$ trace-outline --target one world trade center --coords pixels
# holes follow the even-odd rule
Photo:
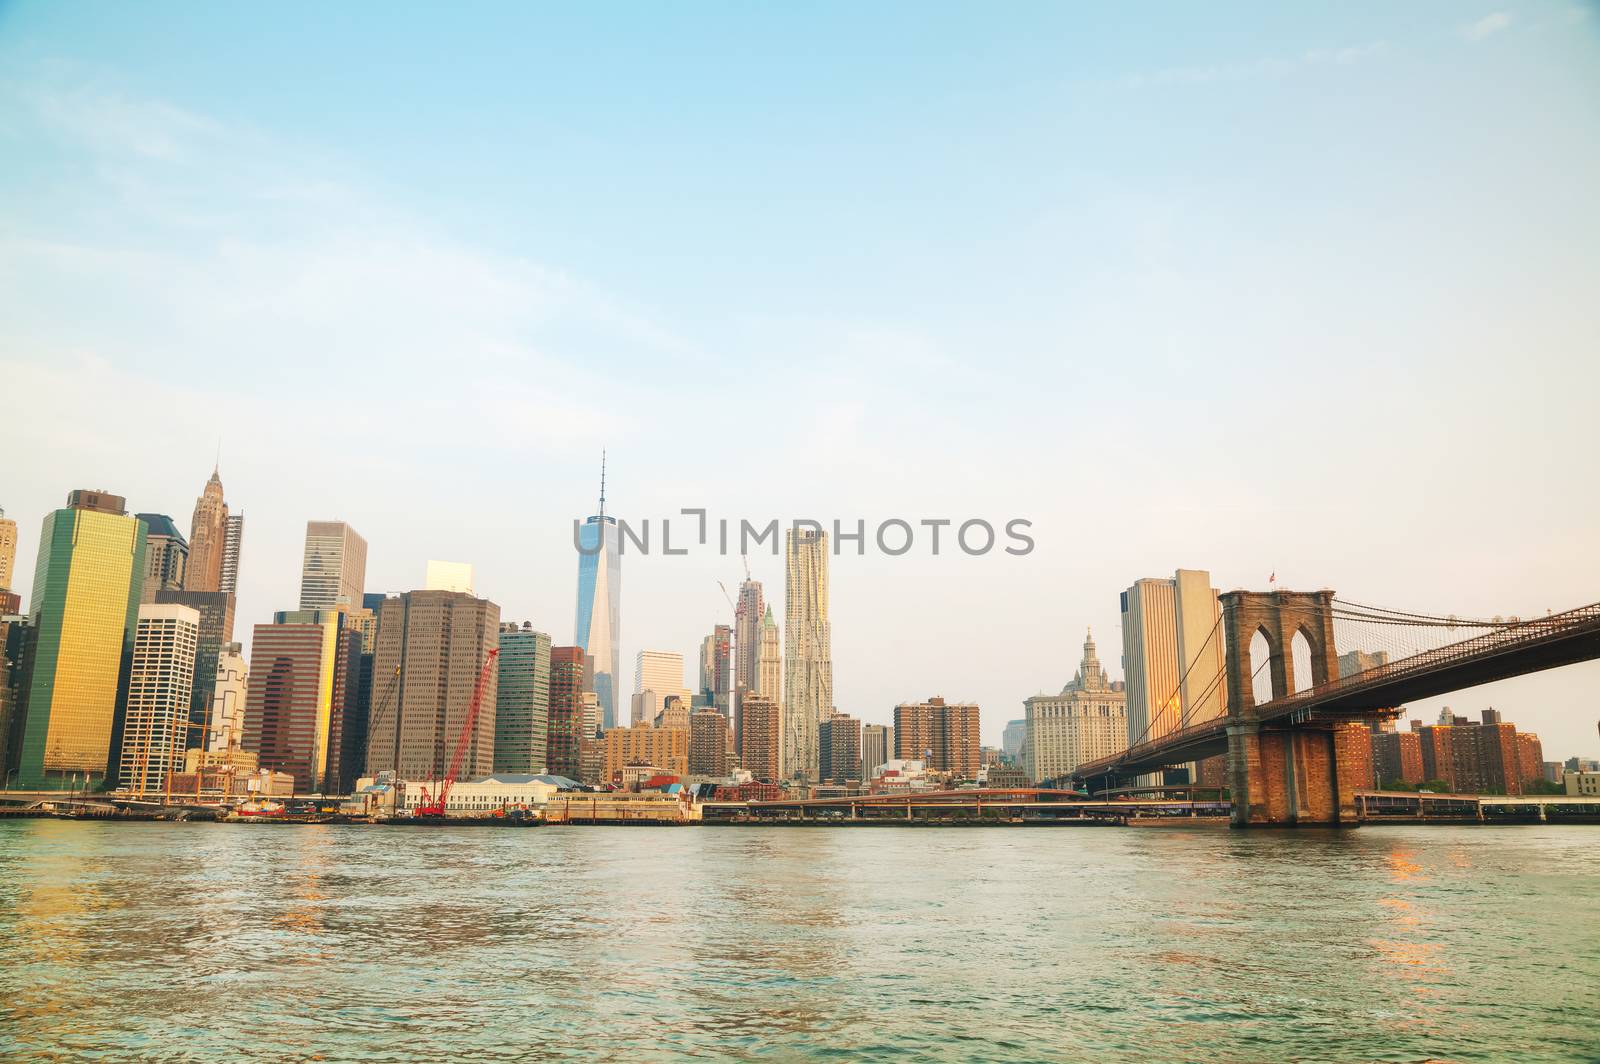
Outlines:
[[[619,531],[616,519],[605,514],[605,461],[603,455],[599,512],[589,517],[578,531],[579,565],[575,633],[575,642],[593,662],[593,688],[599,705],[602,728],[608,730],[619,725],[616,711],[617,679],[620,674],[620,576]]]

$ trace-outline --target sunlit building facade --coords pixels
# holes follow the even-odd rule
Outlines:
[[[15,521],[6,517],[4,509],[0,507],[0,591],[10,590],[14,579],[15,567],[15,557],[17,542],[17,527]]]
[[[144,604],[139,607],[120,749],[118,785],[137,794],[160,793],[170,788],[171,776],[184,770],[184,754],[190,744],[189,717],[201,615],[190,607],[173,604]]]
[[[816,781],[819,769],[819,728],[833,712],[827,534],[816,528],[791,528],[786,534],[786,615],[784,667],[782,765],[785,778]]]
[[[232,593],[220,591],[210,592],[179,590],[161,590],[153,598],[154,603],[186,606],[197,611],[200,618],[199,636],[190,717],[190,723],[203,726],[212,703],[218,658],[223,647],[234,642],[235,597]],[[200,746],[200,731],[190,732],[190,747]]]
[[[662,710],[667,698],[680,695],[686,703],[691,700],[684,683],[685,668],[683,654],[671,651],[644,649],[636,653],[634,694],[628,724],[652,724]]]
[[[18,767],[18,783],[29,790],[97,785],[116,770],[115,730],[131,659],[145,568],[146,524],[126,512],[123,499],[100,491],[72,491],[66,508],[50,512],[43,522],[30,606],[35,642]]]
[[[592,733],[585,735],[585,696],[587,685],[588,658],[581,647],[552,647],[551,654],[550,685],[547,736],[547,766],[551,774],[581,780],[583,772],[583,746],[585,738],[592,740]]]
[[[1126,689],[1124,683],[1111,681],[1098,659],[1092,634],[1086,634],[1081,660],[1075,677],[1056,695],[1038,694],[1025,700],[1024,736],[1021,746],[1022,765],[1028,778],[1036,782],[1064,779],[1084,762],[1114,755],[1127,745]]]
[[[1205,570],[1177,570],[1173,579],[1139,579],[1121,595],[1123,664],[1126,686],[1127,730],[1124,746],[1160,738],[1175,730],[1224,715],[1227,710],[1224,640],[1222,636],[1218,593]],[[1154,776],[1141,779],[1153,783]]]
[[[495,603],[460,592],[418,590],[385,599],[380,616],[373,668],[376,677],[400,676],[395,692],[384,714],[369,725],[367,776],[393,770],[403,779],[421,781],[442,779],[450,767],[455,750],[465,728],[466,741],[459,773],[467,777],[485,776],[494,770],[499,666],[487,671],[475,719],[468,726],[473,700],[490,651],[499,647],[500,609]]]
[[[239,643],[229,643],[219,652],[213,686],[212,703],[207,728],[206,750],[214,754],[243,749],[243,732],[245,708],[247,697],[248,667]]]
[[[777,781],[782,778],[781,750],[782,740],[782,708],[778,702],[765,695],[751,695],[741,703],[742,730],[739,739],[739,751],[741,764],[756,780]]]
[[[306,531],[299,606],[300,610],[347,608],[358,607],[363,600],[367,542],[346,523],[335,521],[308,521]]]
[[[759,690],[759,667],[761,647],[761,631],[766,610],[762,583],[748,578],[741,583],[735,611],[734,636],[734,685],[741,692]]]
[[[335,610],[302,610],[276,613],[274,623],[254,626],[244,724],[244,749],[257,755],[259,767],[292,775],[295,793],[337,792],[345,775],[354,778],[357,766],[343,764],[344,730],[359,687],[360,635],[347,625],[345,615]]]
[[[894,739],[897,758],[905,760],[924,760],[928,769],[966,780],[975,779],[982,764],[979,728],[980,708],[974,703],[948,703],[944,698],[935,696],[922,703],[903,703],[894,708]]]
[[[237,594],[238,579],[242,553],[242,535],[244,516],[242,512],[230,512],[227,518],[224,539],[224,548],[218,590],[231,594]],[[185,585],[192,590],[206,590],[189,584]]]
[[[187,573],[182,587],[199,591],[223,591],[222,575],[230,515],[218,469],[214,469],[194,507],[188,546]]]
[[[601,726],[607,729],[620,725],[617,708],[620,679],[620,553],[619,532],[615,517],[602,514],[589,517],[579,531],[579,564],[575,642],[594,661],[590,682],[601,709]]]

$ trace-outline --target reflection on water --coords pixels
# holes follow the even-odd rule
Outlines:
[[[526,830],[127,824],[0,821],[0,1058],[140,1057],[209,1060],[237,1056],[353,1060],[602,1058],[1048,1060],[1501,1060],[1512,1043],[1519,1061],[1594,1059],[1600,1032],[1600,833],[1576,827],[1380,827],[1351,832],[1231,832],[1207,830],[645,829],[570,828]]]

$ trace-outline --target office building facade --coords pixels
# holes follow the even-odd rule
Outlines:
[[[43,523],[29,611],[34,631],[17,776],[18,784],[26,790],[97,786],[118,769],[116,745],[132,655],[145,568],[146,524],[126,512],[123,498],[102,492],[79,490],[70,493],[67,507],[48,514]]]
[[[547,742],[549,719],[552,641],[548,634],[533,630],[531,624],[525,622],[519,627],[514,624],[502,625],[499,643],[495,728],[494,773],[543,775],[547,768]]]
[[[391,769],[409,781],[437,781],[447,773],[469,715],[489,653],[499,647],[500,611],[496,604],[464,593],[418,590],[385,599],[380,616],[373,666],[374,677],[398,676],[395,692],[382,718],[369,724],[367,775]],[[490,668],[483,678],[482,695],[468,735],[460,771],[463,778],[483,777],[494,770],[498,668]]]
[[[184,755],[191,742],[190,713],[201,615],[190,607],[174,604],[143,604],[139,607],[120,746],[118,786],[139,796],[170,791],[172,776],[184,770]]]
[[[309,521],[306,528],[299,607],[302,611],[356,607],[363,601],[367,543],[348,523],[337,521]]]
[[[684,682],[685,673],[683,655],[677,652],[647,649],[636,652],[634,698],[631,703],[628,723],[633,725],[654,723],[662,710],[668,697],[681,696],[689,702],[689,695]]]
[[[625,713],[619,709],[621,675],[620,670],[620,539],[616,519],[605,515],[604,467],[602,477],[599,513],[588,518],[578,531],[579,567],[574,641],[593,661],[588,681],[597,698],[601,712],[601,727],[608,729],[622,724]]]
[[[182,587],[189,590],[213,592],[223,590],[222,577],[229,517],[229,511],[218,469],[214,469],[194,507],[188,544],[187,572]]]
[[[593,739],[593,732],[585,734],[584,707],[588,681],[588,658],[581,647],[552,647],[546,754],[549,774],[582,780],[582,746],[584,738]]]
[[[1098,659],[1092,634],[1087,632],[1076,676],[1057,695],[1037,695],[1024,700],[1025,708],[1022,767],[1029,778],[1039,782],[1065,779],[1082,763],[1115,754],[1126,746],[1128,728],[1125,684],[1111,681]]]
[[[155,602],[158,591],[175,591],[184,589],[189,552],[188,543],[168,515],[140,512],[136,517],[145,522],[147,529],[146,565],[141,598],[142,604]]]
[[[812,527],[790,528],[786,534],[786,614],[783,695],[783,773],[786,778],[816,781],[819,772],[818,743],[820,724],[833,714],[831,630],[829,619],[828,546],[827,534]]]
[[[184,606],[195,610],[200,618],[199,636],[189,719],[191,724],[203,726],[213,701],[218,661],[222,648],[234,642],[235,595],[222,591],[208,592],[181,590],[164,590],[156,592],[153,601],[159,604]],[[189,747],[201,746],[201,731],[191,731]]]
[[[258,624],[253,628],[243,733],[243,749],[257,756],[259,767],[291,775],[296,793],[341,793],[345,779],[358,767],[344,763],[347,728],[358,726],[351,720],[359,685],[360,635],[346,625],[344,614],[336,610],[279,611],[272,624]]]
[[[878,724],[866,724],[862,726],[861,747],[861,755],[864,779],[872,779],[878,774],[877,770],[895,756],[894,731],[893,726]]]
[[[3,508],[0,508],[0,591],[8,591],[12,588],[15,575],[15,559],[17,544],[17,526],[15,521],[7,517]]]
[[[212,689],[212,702],[207,728],[205,749],[210,753],[226,753],[244,748],[244,725],[246,704],[248,696],[248,667],[240,643],[229,643],[222,648],[218,655]]]
[[[758,581],[748,578],[741,583],[735,609],[734,636],[734,686],[740,693],[759,690],[759,669],[761,649],[761,632],[766,610],[763,585]]]
[[[1138,580],[1121,595],[1122,645],[1128,731],[1124,746],[1156,739],[1180,728],[1224,715],[1227,709],[1224,643],[1218,594],[1205,571],[1179,569],[1172,579],[1149,578]],[[1193,765],[1183,770],[1192,779]],[[1154,782],[1154,777],[1142,777],[1143,782]]]

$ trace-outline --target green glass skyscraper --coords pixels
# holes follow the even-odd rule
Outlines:
[[[496,705],[496,724],[493,769],[497,773],[542,774],[547,771],[547,740],[550,697],[551,639],[547,633],[532,630],[531,625],[502,624],[500,632]]]
[[[120,712],[123,705],[145,569],[147,530],[145,523],[126,513],[124,499],[100,492],[77,490],[70,493],[67,507],[48,514],[43,522],[30,611],[37,641],[27,691],[26,714],[19,765],[19,786],[43,790],[98,786],[113,769]]]

